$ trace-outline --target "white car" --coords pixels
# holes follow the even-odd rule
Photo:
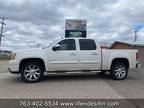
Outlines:
[[[105,49],[101,49],[99,45],[94,39],[82,38],[64,38],[66,39],[61,39],[55,42],[48,47],[43,49],[32,49],[26,50],[16,51],[11,54],[11,59],[9,62],[9,71],[12,73],[21,74],[21,77],[24,81],[29,82],[35,82],[39,81],[43,78],[44,72],[53,73],[66,73],[70,71],[71,72],[76,73],[82,71],[83,73],[87,72],[96,71],[96,72],[100,71],[105,72],[105,71],[109,71],[112,78],[117,80],[121,80],[126,79],[126,78],[128,74],[128,70],[134,68],[138,68],[140,65],[140,59],[139,55],[138,50],[117,50]]]

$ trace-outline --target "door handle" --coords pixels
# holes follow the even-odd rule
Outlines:
[[[76,54],[74,53],[70,53],[71,56],[76,56]]]
[[[91,54],[93,55],[97,55],[99,54],[95,52],[93,53]]]

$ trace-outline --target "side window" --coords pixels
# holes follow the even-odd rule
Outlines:
[[[65,39],[67,40],[63,40],[58,43],[60,46],[58,50],[76,50],[76,46],[75,41],[74,39]]]
[[[89,39],[79,39],[80,49],[81,50],[96,50],[96,45],[94,41],[95,40]]]

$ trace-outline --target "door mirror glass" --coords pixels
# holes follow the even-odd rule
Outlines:
[[[57,43],[52,49],[55,51],[59,49],[60,47],[59,43],[58,45]]]

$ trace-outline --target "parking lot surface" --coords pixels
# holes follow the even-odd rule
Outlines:
[[[126,80],[118,81],[110,79],[108,74],[101,76],[97,74],[93,74],[87,75],[89,74],[81,75],[57,75],[59,76],[46,75],[42,81],[37,83],[25,83],[21,80],[20,75],[11,74],[7,69],[8,65],[8,61],[0,61],[0,98],[7,98],[11,99],[16,98],[40,98],[38,99],[45,98],[55,98],[59,99],[63,98],[68,99],[83,99],[90,98],[88,99],[107,98],[114,98],[114,99],[118,98],[122,99],[129,98],[144,98],[144,72],[142,71],[135,70],[131,70],[127,79]]]

